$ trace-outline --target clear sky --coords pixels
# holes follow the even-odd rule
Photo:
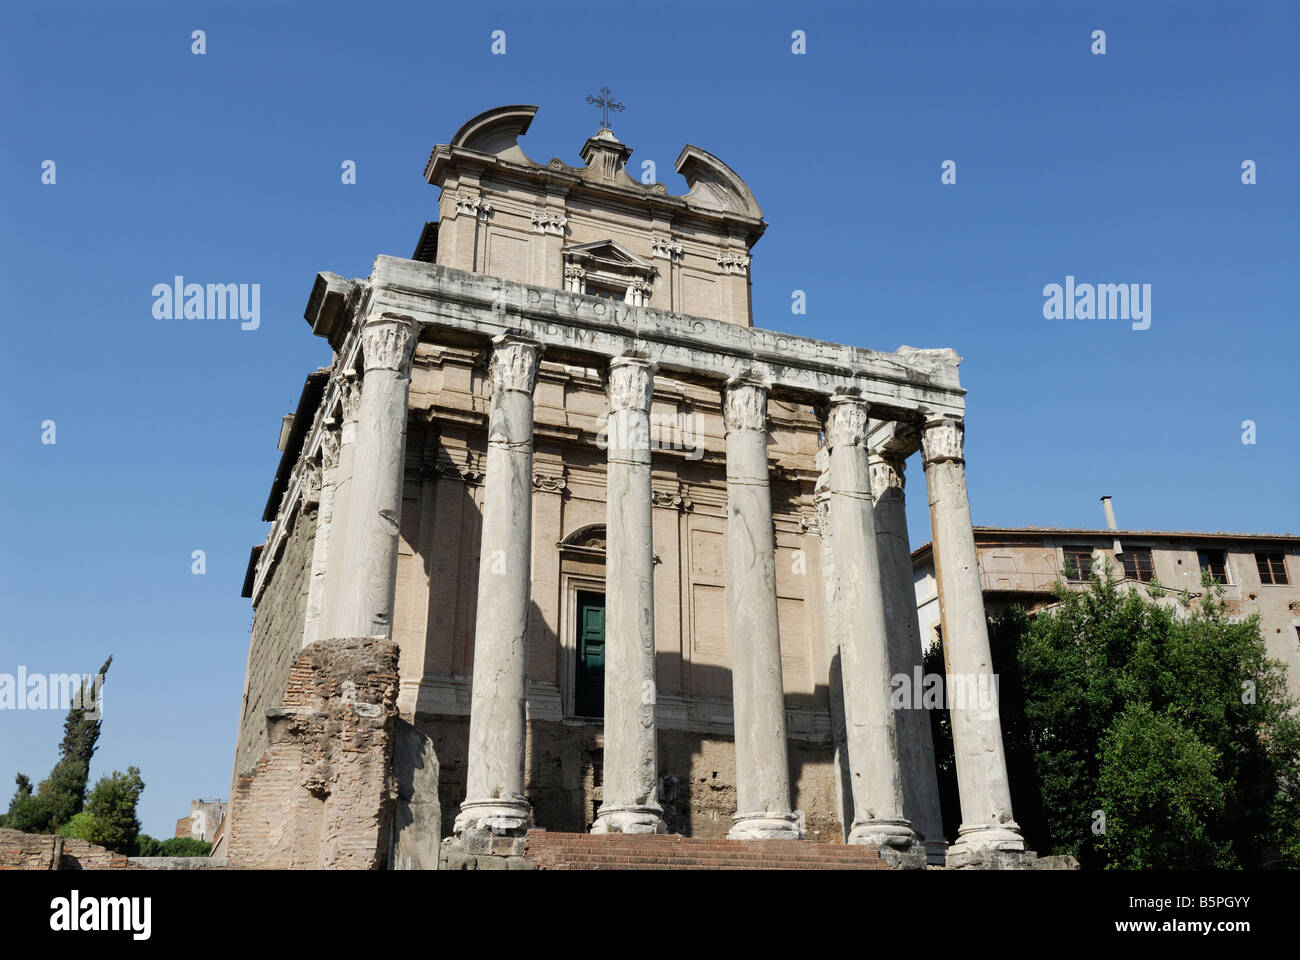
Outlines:
[[[755,325],[879,349],[952,346],[964,357],[969,488],[976,524],[1103,526],[1099,495],[1112,494],[1122,528],[1300,533],[1297,349],[1299,6],[1293,3],[515,3],[43,3],[6,4],[0,18],[4,119],[0,161],[0,254],[6,347],[0,359],[0,673],[92,671],[112,652],[104,730],[91,776],[137,764],[147,784],[140,811],[147,832],[168,837],[193,798],[228,796],[251,614],[239,590],[277,463],[276,436],[308,373],[331,358],[301,317],[317,270],[365,278],[377,253],[409,257],[437,198],[421,176],[428,153],[474,114],[503,103],[540,105],[525,152],[572,163],[600,117],[583,99],[605,83],[627,107],[614,130],[675,194],[686,188],[671,166],[685,142],[715,153],[748,181],[771,225],[752,258]],[[260,283],[261,327],[245,332],[235,320],[155,320],[151,288],[179,274],[194,282]],[[1149,329],[1118,319],[1045,319],[1043,287],[1076,282],[1151,284]],[[0,711],[0,805],[17,769],[42,779],[55,759],[63,713]],[[922,479],[911,462],[912,544],[929,539]],[[807,315],[791,314],[792,290],[807,292]],[[206,31],[206,54],[191,53],[193,30]],[[491,53],[493,30],[505,30],[506,54]],[[192,551],[205,550],[206,574],[192,574]],[[357,183],[340,183],[345,160],[356,161]],[[1106,31],[1106,54],[1091,53],[1095,29]],[[806,54],[792,53],[793,31],[806,31]],[[956,163],[956,184],[940,182],[945,160]],[[1255,421],[1256,443],[1242,443],[1243,420]],[[1242,184],[1244,161],[1255,162],[1257,183]],[[41,443],[45,420],[55,421],[55,444]],[[41,183],[44,161],[55,161],[55,183]]]

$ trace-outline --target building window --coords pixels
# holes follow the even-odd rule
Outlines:
[[[1226,557],[1226,550],[1198,550],[1198,563],[1201,570],[1208,571],[1211,577],[1217,582],[1223,584],[1231,583],[1228,576]]]
[[[1078,582],[1088,581],[1092,571],[1092,548],[1085,546],[1068,546],[1063,548],[1064,556],[1064,566],[1069,581]]]
[[[1154,579],[1154,568],[1151,550],[1146,548],[1140,548],[1125,551],[1117,556],[1123,566],[1125,577],[1144,583],[1149,582]]]
[[[620,290],[595,284],[589,282],[587,285],[586,293],[604,299],[619,301],[625,301],[625,290]]]
[[[1289,585],[1285,564],[1285,555],[1280,552],[1256,552],[1255,557],[1261,584],[1270,585]]]

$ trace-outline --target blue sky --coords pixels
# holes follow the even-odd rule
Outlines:
[[[1111,493],[1123,528],[1299,532],[1297,403],[1298,105],[1300,7],[1267,3],[723,4],[69,3],[6,4],[0,20],[5,125],[0,155],[0,276],[4,280],[6,349],[0,357],[0,673],[93,671],[111,651],[106,722],[91,776],[137,764],[147,784],[140,809],[146,831],[167,837],[192,798],[228,795],[251,612],[239,590],[277,462],[276,435],[308,372],[330,359],[301,316],[317,270],[364,278],[376,254],[409,256],[437,198],[421,176],[428,153],[474,114],[503,103],[540,105],[525,151],[572,162],[600,117],[583,99],[606,83],[626,106],[614,129],[676,194],[686,189],[671,165],[685,142],[710,150],[748,180],[771,225],[752,262],[756,325],[879,349],[952,346],[964,357],[969,487],[976,524],[1102,526],[1098,496]],[[261,328],[243,332],[237,321],[153,319],[151,288],[179,274],[193,281],[261,284]],[[1151,328],[1137,332],[1124,320],[1044,320],[1042,287],[1070,275],[1082,282],[1151,284]],[[0,805],[17,769],[41,779],[56,757],[62,713],[0,712]],[[912,461],[912,543],[929,539],[922,480]],[[791,315],[794,289],[807,291],[808,314]],[[1106,55],[1090,53],[1092,30],[1106,30]],[[191,54],[192,30],[206,30],[206,55]],[[356,161],[357,184],[340,183],[342,161]],[[192,550],[206,551],[206,575],[191,574]],[[807,54],[791,53],[793,30],[807,31]],[[1258,183],[1241,184],[1242,161],[1255,161]],[[956,162],[957,183],[940,183],[942,161]],[[56,444],[40,443],[44,420],[56,421]],[[489,51],[496,29],[506,31],[506,55]],[[1257,443],[1241,443],[1245,419],[1256,421]],[[55,161],[56,183],[41,184],[43,161]]]

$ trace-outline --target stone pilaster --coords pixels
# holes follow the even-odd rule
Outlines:
[[[340,584],[340,603],[334,636],[391,638],[402,491],[411,363],[419,330],[409,322],[373,316],[365,321],[361,332],[364,369],[351,482],[346,548],[341,557],[343,574]]]
[[[736,767],[737,812],[729,836],[734,839],[798,838],[796,819],[791,810],[786,738],[786,725],[775,575],[775,548],[767,455],[767,386],[752,379],[734,378],[727,383],[724,400],[726,443],[729,634],[731,641]]]
[[[333,417],[325,417],[323,424],[320,446],[321,476],[319,503],[302,643],[303,647],[322,638],[324,624],[326,584],[329,566],[329,550],[332,534],[335,494],[337,481],[340,444],[338,427]]]
[[[650,411],[656,364],[634,357],[611,360],[607,389],[609,397],[606,550],[606,642],[603,781],[603,800],[592,833],[666,833],[658,798],[654,606]]]
[[[908,689],[915,698],[921,694],[922,656],[905,507],[905,462],[900,456],[872,455],[870,465],[875,525],[884,599],[892,675],[908,677]],[[945,862],[947,844],[943,836],[936,766],[930,717],[913,698],[897,713],[899,755],[903,778],[904,815],[925,842],[928,862],[941,866]]]
[[[339,444],[327,554],[335,559],[327,564],[323,601],[321,639],[328,639],[347,635],[339,629],[339,616],[343,607],[342,598],[347,548],[348,521],[351,505],[352,479],[361,396],[361,386],[354,370],[345,370],[341,381],[339,399],[341,422],[338,431]]]
[[[879,845],[883,856],[905,855],[919,866],[918,838],[903,812],[902,773],[899,762],[897,716],[891,705],[891,675],[887,627],[876,537],[867,442],[869,419],[867,402],[853,396],[832,397],[825,432],[830,474],[830,517],[835,539],[835,568],[841,607],[838,623],[847,743],[852,776],[854,815],[848,843]]]
[[[498,834],[520,834],[532,826],[531,808],[524,794],[526,724],[527,634],[530,602],[531,516],[533,440],[533,394],[539,365],[540,345],[529,338],[505,335],[494,337],[490,366],[491,391],[474,650],[466,799],[455,822],[455,833],[486,831]]]
[[[949,866],[1000,866],[1024,856],[1024,842],[1013,818],[988,633],[964,471],[963,440],[964,427],[960,419],[944,418],[926,422],[921,439],[930,505],[933,548],[940,604],[941,626],[947,674],[947,686],[962,814],[958,840],[948,849]],[[971,689],[994,693],[990,696],[962,696]]]

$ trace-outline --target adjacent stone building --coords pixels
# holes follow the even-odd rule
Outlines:
[[[1040,527],[1008,528],[977,526],[974,531],[980,578],[987,613],[997,616],[1016,604],[1031,614],[1054,604],[1053,585],[1063,584],[1072,589],[1085,589],[1091,573],[1109,563],[1113,576],[1131,585],[1156,584],[1172,592],[1170,604],[1185,591],[1194,599],[1203,593],[1202,570],[1207,570],[1223,586],[1223,598],[1232,616],[1260,615],[1260,630],[1270,657],[1285,665],[1290,695],[1300,700],[1300,536],[1280,535],[1104,529],[1075,529]],[[915,588],[923,646],[928,648],[942,631],[938,586],[931,543],[913,552]]]
[[[305,315],[334,351],[331,366],[310,374],[282,439],[282,458],[264,514],[271,532],[251,557],[244,593],[255,606],[228,831],[231,865],[335,865],[312,837],[341,838],[337,796],[393,808],[358,820],[348,858],[369,843],[371,866],[428,866],[428,848],[447,836],[513,839],[530,829],[753,839],[796,838],[875,845],[896,865],[1004,863],[1024,851],[1010,806],[997,710],[954,715],[963,824],[960,837],[942,837],[928,720],[921,711],[891,711],[889,677],[920,662],[903,489],[906,458],[922,452],[952,671],[988,673],[988,642],[964,474],[964,395],[952,349],[881,352],[755,328],[749,291],[753,249],[767,227],[751,189],[725,162],[687,145],[675,163],[690,189],[683,197],[628,176],[630,150],[606,126],[581,147],[582,166],[530,160],[520,143],[537,108],[512,105],[477,115],[429,157],[424,176],[438,190],[438,219],[426,225],[410,260],[380,255],[365,280],[319,273]],[[375,663],[366,667],[358,643],[374,641]]]
[[[227,809],[227,803],[219,799],[208,801],[197,799],[192,801],[190,815],[177,820],[175,838],[190,838],[214,844],[220,826],[225,817]]]

